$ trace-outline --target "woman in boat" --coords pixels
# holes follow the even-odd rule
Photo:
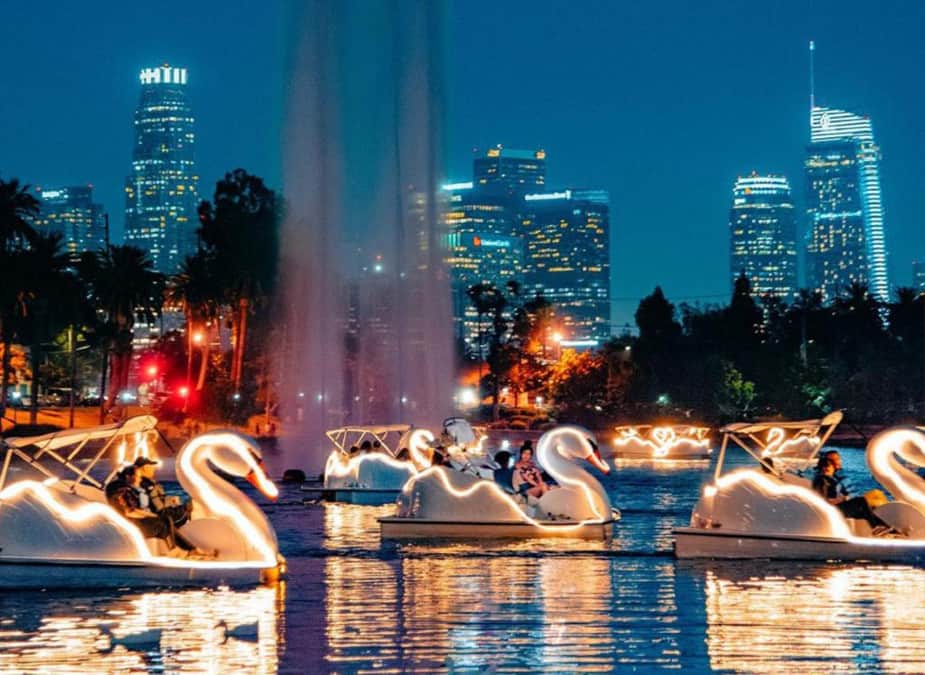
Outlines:
[[[533,451],[532,446],[525,445],[521,448],[519,461],[515,464],[512,483],[515,491],[520,493],[522,484],[527,484],[526,494],[535,498],[541,498],[549,489],[549,487],[543,478],[541,470],[533,460]]]
[[[830,454],[821,458],[817,467],[817,473],[813,481],[813,489],[823,497],[826,501],[835,506],[848,518],[866,520],[870,525],[874,534],[883,534],[889,532],[891,528],[881,519],[873,513],[869,503],[863,496],[851,498],[847,493],[842,483],[836,475],[840,462],[836,460]]]

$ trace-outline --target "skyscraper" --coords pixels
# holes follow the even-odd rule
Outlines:
[[[865,283],[873,295],[883,301],[889,301],[889,287],[884,229],[884,219],[879,174],[880,151],[874,140],[870,118],[841,110],[813,105],[811,111],[811,139],[805,164],[808,190],[807,199],[809,221],[807,231],[807,281],[811,287],[822,292],[824,300],[830,301],[853,282]]]
[[[738,178],[733,188],[733,201],[729,217],[730,243],[730,274],[732,282],[743,272],[750,280],[753,293],[757,296],[773,295],[789,302],[797,291],[797,263],[796,228],[790,185],[785,177],[772,175],[759,175],[753,172],[750,176]]]
[[[168,274],[176,272],[184,257],[195,250],[195,232],[197,228],[198,181],[194,161],[194,120],[186,95],[187,69],[164,66],[145,69],[140,72],[141,94],[134,118],[135,136],[131,172],[126,181],[125,241],[150,252],[157,270]]]
[[[519,201],[493,191],[474,189],[472,183],[458,183],[444,186],[443,190],[446,200],[444,211],[447,235],[447,260],[452,282],[454,323],[456,336],[462,339],[472,353],[484,348],[480,343],[481,326],[478,315],[468,295],[468,289],[479,283],[488,283],[503,291],[509,281],[522,282],[523,254],[523,240],[520,234],[513,204]]]
[[[34,226],[41,232],[56,232],[62,235],[62,244],[71,257],[75,258],[85,251],[95,251],[103,248],[105,244],[105,229],[103,207],[93,200],[92,185],[48,188],[39,188],[40,208],[39,216],[34,220]]]
[[[477,157],[474,161],[474,184],[481,189],[496,189],[510,193],[535,192],[544,189],[546,176],[546,154],[544,150],[531,151],[527,150],[506,149],[499,145],[494,148],[488,149],[483,157]]]
[[[594,345],[610,339],[610,283],[609,198],[606,191],[568,189],[563,191],[525,194],[522,227],[525,254],[524,271],[525,290],[529,294],[540,293],[551,303],[562,324],[565,343]]]

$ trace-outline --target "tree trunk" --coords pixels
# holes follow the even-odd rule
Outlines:
[[[108,361],[108,347],[104,344],[101,351],[101,372],[99,390],[100,403],[99,410],[99,425],[105,424],[106,410],[106,402],[105,398],[106,394],[107,369]]]
[[[72,323],[69,328],[70,356],[70,384],[69,407],[69,428],[74,428],[77,376],[77,355],[76,346],[77,336],[75,327]]]
[[[211,337],[206,331],[201,350],[201,359],[196,389],[198,391],[202,391],[206,380],[210,350]]]
[[[5,418],[7,404],[8,390],[8,384],[10,365],[12,341],[4,336],[3,345],[2,368],[0,368],[0,396],[0,421]]]
[[[249,301],[246,297],[239,300],[239,321],[238,340],[236,344],[235,357],[235,364],[233,372],[233,386],[235,393],[239,392],[242,375],[244,355],[246,343],[247,321]]]
[[[37,424],[38,404],[38,397],[40,385],[40,345],[38,341],[34,341],[30,350],[30,355],[32,374],[32,382],[30,402],[30,413],[29,422],[32,426]]]

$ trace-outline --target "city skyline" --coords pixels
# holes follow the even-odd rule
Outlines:
[[[735,13],[722,3],[695,8],[589,6],[577,15],[555,7],[507,3],[502,7],[476,3],[449,6],[450,35],[447,66],[449,136],[445,151],[448,181],[460,176],[474,146],[542,147],[558,158],[549,184],[594,183],[612,193],[614,324],[631,321],[636,302],[660,283],[670,298],[720,302],[726,297],[728,184],[752,170],[791,176],[802,233],[806,223],[800,170],[804,154],[808,88],[806,48],[810,39],[817,39],[816,92],[818,103],[866,113],[875,121],[884,159],[882,172],[891,276],[897,286],[911,283],[911,260],[925,257],[914,187],[923,181],[916,158],[925,139],[925,100],[908,86],[924,48],[913,38],[925,21],[924,9],[909,5],[877,13],[861,28],[849,18],[856,14],[843,4],[827,3]],[[28,72],[4,74],[3,89],[21,94],[1,106],[2,175],[38,185],[95,184],[98,199],[111,215],[114,240],[119,240],[121,179],[129,155],[135,72],[148,63],[184,63],[197,77],[189,90],[200,130],[197,143],[204,198],[224,172],[240,165],[285,188],[278,155],[287,59],[286,7],[274,3],[254,12],[233,4],[224,12],[183,8],[190,18],[165,32],[141,11],[114,12],[115,4],[99,3],[80,12],[62,7],[53,26],[23,9],[14,8],[2,49],[32,64]],[[534,69],[524,68],[527,36],[551,32],[561,56]],[[65,120],[43,92],[52,72],[61,95],[85,101]],[[237,45],[234,55],[220,53],[197,27],[204,23]],[[63,28],[83,22],[100,26],[99,40],[79,40]],[[597,86],[587,105],[573,106],[576,94]],[[693,240],[692,246],[663,246],[670,236]],[[79,56],[74,63],[60,59],[60,49]],[[665,185],[672,185],[672,200],[658,198]],[[721,33],[708,33],[720,19],[726,27]],[[516,19],[517,34],[503,29]],[[60,45],[59,52],[43,48],[49,42]],[[100,64],[87,78],[87,63]],[[659,265],[646,261],[657,250]]]

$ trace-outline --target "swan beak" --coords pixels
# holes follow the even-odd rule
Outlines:
[[[603,461],[597,453],[592,452],[586,459],[594,466],[599,470],[605,474],[609,474],[610,470],[609,466]]]
[[[248,482],[270,500],[276,501],[279,493],[275,485],[270,481],[265,472],[265,468],[262,461],[258,463],[259,471],[252,471],[247,474],[245,478]]]

